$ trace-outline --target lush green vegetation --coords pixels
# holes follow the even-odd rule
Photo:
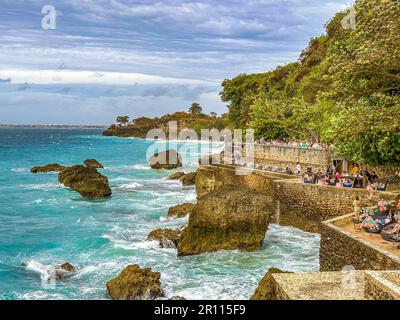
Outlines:
[[[311,40],[309,45],[301,54],[297,62],[281,66],[272,71],[260,74],[242,74],[234,78],[223,82],[222,100],[228,103],[230,122],[237,127],[253,127],[257,135],[273,139],[279,138],[298,139],[318,139],[333,144],[336,151],[357,162],[376,165],[399,165],[400,159],[400,2],[396,0],[357,0],[354,7],[356,14],[356,27],[354,31],[343,28],[342,22],[347,12],[337,14],[326,26],[326,34]]]

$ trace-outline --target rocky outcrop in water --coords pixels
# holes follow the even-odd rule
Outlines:
[[[137,265],[130,265],[122,271],[120,275],[113,279],[107,282],[106,286],[111,299],[116,300],[152,300],[164,296],[164,292],[161,288],[161,284],[160,280],[161,274],[158,272],[154,272],[149,268],[142,269]]]
[[[170,170],[175,169],[179,167],[182,167],[182,159],[181,157],[176,150],[169,150],[161,152],[160,152],[153,155],[149,160],[149,164],[152,169],[159,169]]]
[[[65,264],[57,265],[56,268],[69,272],[77,272],[77,268],[71,264],[69,263],[63,263]]]
[[[36,166],[31,168],[31,172],[34,173],[41,173],[56,172],[60,172],[65,169],[65,167],[61,165],[57,164],[47,164],[49,165],[41,166]]]
[[[180,256],[200,254],[206,252],[212,252],[222,250],[232,250],[237,249],[247,251],[259,250],[263,242],[270,219],[270,200],[265,194],[252,190],[241,187],[236,187],[232,185],[227,185],[215,191],[211,192],[199,199],[197,204],[191,212],[188,225],[183,231],[178,247],[178,255]]]
[[[270,268],[263,278],[260,282],[257,288],[254,293],[250,299],[251,300],[278,300],[277,295],[277,289],[275,285],[275,281],[273,279],[273,274],[282,273],[288,273],[276,268]]]
[[[84,164],[88,167],[96,169],[104,169],[104,166],[99,162],[95,159],[88,159],[84,161]]]
[[[184,175],[180,178],[180,182],[181,180],[183,186],[187,186],[194,185],[195,183],[196,176],[196,172],[191,172],[189,173]]]
[[[151,232],[148,236],[148,240],[152,240],[159,241],[160,247],[165,248],[176,248],[178,245],[180,240],[181,234],[181,230],[179,229],[156,229]]]
[[[180,204],[173,207],[169,208],[167,217],[169,218],[167,219],[178,218],[182,218],[188,215],[192,210],[195,206],[195,204],[193,203],[183,203],[185,204]]]
[[[101,174],[94,168],[88,167],[81,165],[78,165],[66,168],[61,172],[59,174],[58,178],[59,182],[75,191],[79,192],[83,197],[98,198],[108,197],[112,194],[107,177],[106,177]]]
[[[173,174],[168,177],[169,180],[178,180],[182,177],[186,175],[185,174],[184,172],[177,172]]]

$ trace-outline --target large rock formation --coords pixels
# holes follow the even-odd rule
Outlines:
[[[259,192],[241,187],[236,187],[232,185],[227,185],[200,198],[197,204],[191,212],[188,225],[183,231],[178,247],[178,255],[182,256],[198,254],[206,252],[212,252],[220,250],[229,250],[238,249],[248,251],[253,251],[259,249],[263,242],[270,219],[270,205],[271,201],[267,195]]]
[[[41,166],[36,166],[31,168],[31,172],[34,173],[41,173],[56,172],[60,172],[65,169],[65,167],[61,165],[57,164],[47,164],[49,165]]]
[[[275,282],[273,278],[273,274],[280,273],[287,273],[277,268],[270,268],[263,278],[260,282],[257,288],[254,293],[251,297],[250,300],[278,300],[277,295],[276,289]]]
[[[159,297],[163,297],[164,295],[161,285],[160,279],[161,275],[159,272],[154,272],[149,268],[142,269],[137,265],[130,265],[122,271],[120,275],[113,279],[107,282],[107,289],[110,296],[113,300],[153,300]]]
[[[186,175],[185,174],[184,172],[177,172],[175,173],[174,173],[167,178],[170,180],[178,180],[182,177]]]
[[[183,186],[187,186],[194,185],[195,183],[196,176],[196,172],[189,172],[191,173],[186,174],[180,178],[180,182],[181,181]]]
[[[195,204],[193,203],[183,203],[185,204],[180,204],[170,208],[169,209],[167,217],[170,219],[175,218],[182,218],[188,215],[192,210],[195,206]]]
[[[59,182],[68,187],[78,192],[85,197],[99,198],[111,196],[111,191],[107,177],[106,177],[101,174],[94,168],[88,167],[81,165],[78,165],[66,168],[61,172],[59,174],[58,178]]]
[[[171,230],[173,229],[156,229],[151,232],[148,236],[148,240],[152,240],[159,241],[160,247],[165,248],[176,248],[178,245],[180,240],[181,234],[181,230],[179,229]]]
[[[181,157],[176,150],[169,150],[161,152],[160,152],[153,155],[149,160],[149,165],[150,165],[152,169],[161,169],[170,170],[175,169],[182,166],[182,159]]]
[[[84,164],[88,167],[90,167],[96,169],[104,169],[104,167],[100,162],[95,159],[88,159],[84,161]]]

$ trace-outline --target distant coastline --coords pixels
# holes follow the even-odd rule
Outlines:
[[[105,125],[76,125],[56,124],[0,124],[0,128],[43,128],[41,129],[47,128],[52,129],[50,128],[69,129],[104,129],[108,127]]]

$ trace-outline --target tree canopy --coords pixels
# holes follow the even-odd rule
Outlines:
[[[377,165],[400,164],[400,0],[357,0],[354,6],[356,17],[356,30],[343,28],[342,22],[348,12],[340,12],[326,24],[326,34],[312,39],[297,61],[260,74],[241,74],[234,78],[224,80],[222,84],[223,89],[220,94],[223,101],[228,103],[229,119],[235,127],[252,127],[259,137],[274,139],[278,138],[299,139],[320,139],[325,142],[333,144],[336,151],[354,161]]]

